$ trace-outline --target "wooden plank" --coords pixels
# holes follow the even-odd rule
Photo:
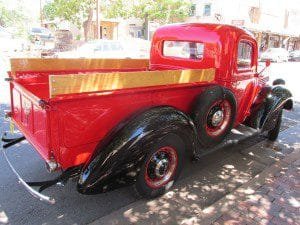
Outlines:
[[[28,58],[21,58],[17,59],[10,59],[11,65],[11,71],[13,75],[15,72],[28,71],[54,71],[75,70],[83,70],[106,69],[143,69],[148,68],[149,64],[149,59],[50,59]]]
[[[214,80],[215,74],[215,68],[210,69],[194,70],[178,70],[156,71],[127,72],[98,73],[79,74],[57,75],[50,75],[49,79],[50,97],[54,97],[58,95],[65,94],[89,92],[102,91],[107,91],[131,88],[150,87],[150,86],[169,85],[182,84],[200,82],[209,82]]]

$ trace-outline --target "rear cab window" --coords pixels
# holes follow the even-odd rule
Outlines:
[[[185,41],[164,41],[163,44],[163,56],[168,57],[172,57],[186,59],[199,60],[203,59],[204,51],[204,43]]]

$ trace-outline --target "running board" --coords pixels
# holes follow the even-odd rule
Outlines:
[[[261,130],[259,130],[243,125],[239,125],[239,126],[231,130],[231,131],[223,141],[219,144],[211,148],[207,149],[199,149],[200,154],[194,156],[195,161],[196,160],[198,160],[203,156],[209,154],[218,150],[229,146],[234,145],[246,139],[259,134],[261,133]]]

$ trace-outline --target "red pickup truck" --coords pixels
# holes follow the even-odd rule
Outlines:
[[[77,179],[77,189],[80,193],[89,194],[105,191],[108,184],[118,177],[131,174],[136,181],[136,188],[139,194],[146,197],[154,197],[163,193],[172,186],[178,177],[187,158],[198,158],[210,151],[217,144],[222,142],[231,129],[241,124],[249,126],[260,132],[265,132],[270,140],[276,140],[280,126],[282,109],[293,109],[292,95],[284,86],[282,80],[277,80],[272,87],[267,85],[268,77],[257,71],[258,63],[257,43],[250,33],[242,29],[228,25],[196,24],[180,24],[163,26],[155,32],[152,43],[150,60],[124,59],[12,59],[9,77],[11,96],[11,111],[7,114],[25,136],[16,138],[2,137],[3,150],[25,139],[30,142],[45,161],[49,171],[61,170],[62,174],[55,180],[39,182],[25,182],[15,170],[3,151],[5,157],[23,185],[35,196],[47,202],[54,203],[54,199],[39,193],[44,189],[59,182],[65,182],[71,177]],[[31,186],[40,186],[39,192]]]

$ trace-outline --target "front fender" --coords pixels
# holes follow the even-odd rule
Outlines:
[[[273,129],[276,123],[277,118],[279,113],[281,109],[285,109],[290,110],[293,108],[293,104],[292,95],[290,91],[288,89],[281,85],[277,85],[272,88],[272,89],[268,96],[266,97],[265,108],[263,119],[262,131],[265,131]]]
[[[189,143],[193,143],[193,148],[197,135],[193,123],[189,117],[182,112],[170,107],[156,107],[142,113],[135,117],[130,119],[126,122],[124,124],[112,137],[108,137],[109,141],[105,141],[106,144],[99,145],[96,149],[93,155],[81,172],[77,187],[78,191],[86,194],[98,192],[117,175],[123,172],[136,169],[143,160],[151,145],[160,138],[171,132],[178,131],[182,134]]]

